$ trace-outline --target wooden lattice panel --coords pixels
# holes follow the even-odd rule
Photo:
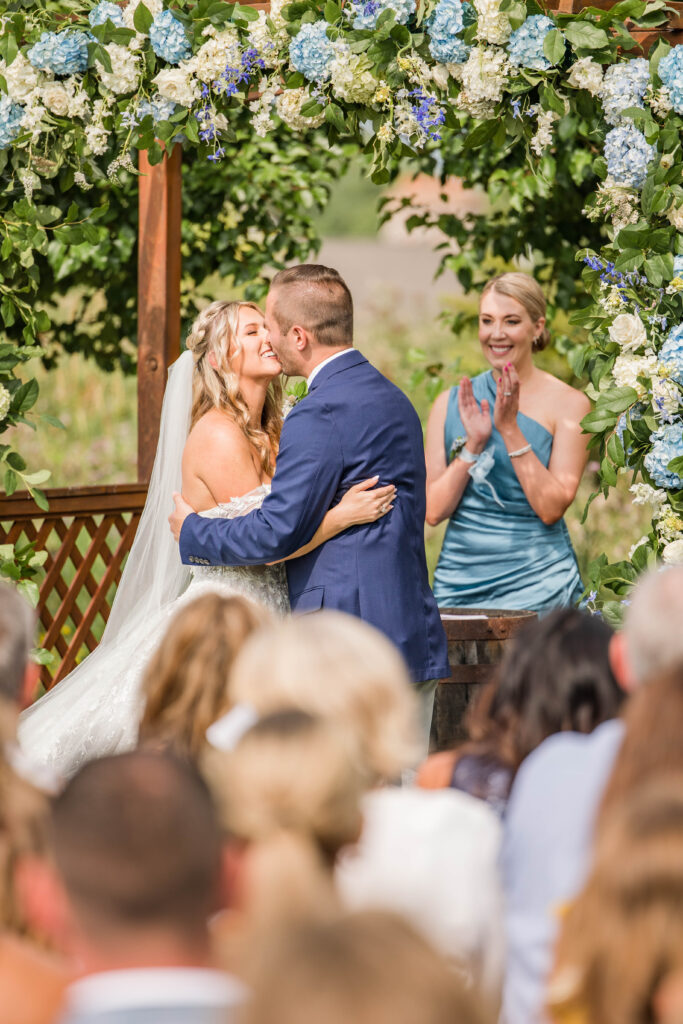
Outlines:
[[[47,550],[45,574],[40,590],[38,613],[43,633],[41,645],[56,655],[52,665],[41,668],[41,681],[47,690],[70,672],[82,657],[96,647],[109,615],[116,586],[120,578],[125,558],[132,545],[146,495],[146,485],[135,484],[100,488],[55,489],[47,492],[50,507],[48,513],[40,511],[26,494],[0,500],[0,543],[14,543],[22,540],[34,542],[37,550]]]

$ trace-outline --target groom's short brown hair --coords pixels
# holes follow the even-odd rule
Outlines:
[[[321,345],[332,347],[351,345],[353,341],[353,304],[350,292],[342,277],[336,270],[321,265],[303,264],[279,272],[271,281],[271,290],[276,291],[274,314],[281,331],[286,334],[296,323],[309,331]]]

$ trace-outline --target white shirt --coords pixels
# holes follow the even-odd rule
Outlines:
[[[336,359],[347,354],[347,353],[356,351],[353,347],[349,347],[333,354],[324,360],[315,367],[307,379],[306,384],[309,389],[315,377],[323,368]]]
[[[178,1006],[205,1007],[224,1006],[228,1008],[241,1005],[246,997],[246,989],[238,980],[217,970],[187,967],[167,967],[163,968],[139,968],[106,971],[90,975],[73,982],[67,989],[64,1009],[66,1017],[122,1012],[128,1009],[158,1008]]]

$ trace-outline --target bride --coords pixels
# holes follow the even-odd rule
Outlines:
[[[170,618],[181,606],[209,588],[243,595],[283,615],[289,610],[284,563],[242,567],[184,566],[167,523],[174,491],[181,490],[184,498],[203,516],[233,518],[260,506],[270,488],[283,418],[281,367],[269,343],[262,313],[254,303],[217,301],[208,306],[194,322],[185,351],[171,367],[162,410],[159,441],[145,506],[100,645],[70,674],[20,716],[19,743],[27,756],[62,776],[72,775],[85,760],[135,747],[142,709],[139,686],[144,667],[162,638]],[[352,525],[374,521],[390,510],[394,487],[375,488],[376,477],[351,488],[338,505],[329,510],[309,544],[291,557],[306,553]]]

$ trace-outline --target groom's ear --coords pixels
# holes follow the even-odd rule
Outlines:
[[[290,333],[297,351],[302,352],[311,345],[311,337],[308,331],[303,327],[299,325],[293,325],[290,330]]]

